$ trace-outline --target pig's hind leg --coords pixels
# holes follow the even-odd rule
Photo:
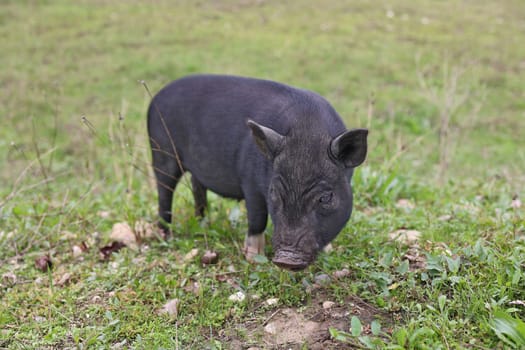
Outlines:
[[[207,197],[206,193],[207,189],[196,178],[192,175],[191,179],[192,189],[194,200],[195,216],[202,218],[205,216],[205,211],[207,207]]]
[[[256,255],[264,255],[265,240],[264,233],[267,223],[268,212],[264,198],[260,195],[248,195],[246,198],[246,204],[248,219],[248,224],[249,228],[245,240],[243,252],[246,258],[249,262],[253,262]]]
[[[169,226],[172,222],[172,209],[173,193],[178,182],[184,172],[179,167],[176,160],[172,157],[161,152],[163,151],[153,150],[153,168],[156,179],[158,195],[158,214],[160,219],[159,223],[159,227],[163,232],[166,238],[170,235],[171,231]]]

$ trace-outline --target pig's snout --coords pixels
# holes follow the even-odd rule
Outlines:
[[[303,270],[314,261],[319,250],[319,245],[316,240],[316,236],[310,232],[303,232],[296,230],[276,230],[272,238],[273,247],[275,253],[272,262],[282,268],[293,271]]]
[[[278,251],[272,260],[273,263],[282,268],[293,271],[299,271],[305,269],[311,262],[307,260],[301,256],[296,253],[289,251]]]

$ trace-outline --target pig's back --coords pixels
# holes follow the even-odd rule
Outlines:
[[[165,133],[167,128],[186,169],[208,188],[224,196],[236,198],[243,198],[241,186],[244,176],[254,176],[268,172],[269,163],[256,148],[246,123],[249,118],[286,136],[294,124],[300,122],[302,111],[314,110],[320,122],[316,127],[324,128],[331,136],[336,136],[345,130],[343,123],[328,102],[317,94],[271,81],[222,75],[195,75],[176,80],[165,87],[155,96],[150,106],[148,124],[150,136],[160,147],[168,152],[172,150],[171,142]],[[166,128],[160,119],[159,112],[164,120]]]

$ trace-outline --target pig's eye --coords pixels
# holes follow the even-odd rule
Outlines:
[[[324,205],[329,204],[332,202],[333,196],[333,192],[328,192],[326,193],[325,193],[319,197],[319,202]]]

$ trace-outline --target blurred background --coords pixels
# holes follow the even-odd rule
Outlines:
[[[318,92],[331,102],[349,127],[367,127],[371,129],[368,165],[374,168],[395,171],[423,182],[463,181],[472,178],[503,177],[518,190],[524,179],[525,157],[522,145],[525,122],[525,21],[525,7],[521,1],[405,1],[212,1],[5,1],[0,6],[1,55],[0,60],[0,193],[4,195],[30,161],[47,153],[39,168],[44,172],[77,176],[112,176],[122,166],[116,158],[132,152],[135,165],[146,171],[149,154],[145,132],[145,113],[150,97],[140,81],[145,81],[153,94],[171,80],[193,73],[216,73],[242,75],[275,80]],[[115,153],[114,148],[123,145],[126,149],[125,154]]]

